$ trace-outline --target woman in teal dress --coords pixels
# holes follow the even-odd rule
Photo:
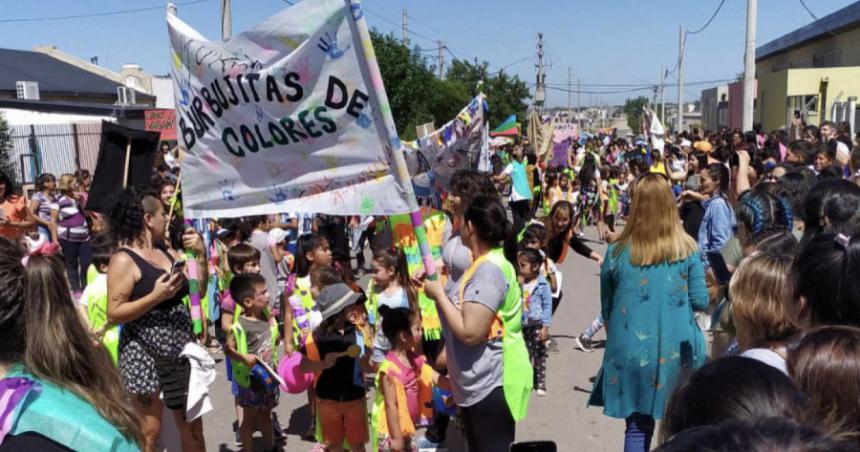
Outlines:
[[[629,221],[618,240],[610,246],[601,269],[601,308],[603,317],[607,320],[607,341],[602,365],[588,404],[603,406],[605,415],[626,420],[624,452],[649,450],[655,420],[662,417],[666,401],[682,372],[694,370],[704,363],[706,356],[705,340],[694,319],[693,310],[706,310],[708,299],[703,267],[695,241],[684,232],[667,178],[658,174],[645,174],[634,185]]]

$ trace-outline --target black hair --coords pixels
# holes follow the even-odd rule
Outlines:
[[[0,185],[5,185],[5,191],[2,198],[0,198],[0,202],[4,202],[9,196],[20,195],[20,187],[17,186],[15,182],[11,177],[4,173],[0,172]]]
[[[784,231],[771,234],[763,238],[755,243],[755,249],[760,252],[772,255],[788,255],[792,256],[796,253],[797,247],[799,242],[790,231]]]
[[[590,183],[594,180],[595,176],[595,172],[597,169],[597,164],[594,157],[592,153],[586,153],[583,163],[577,178],[580,182],[582,189],[585,190],[588,188]]]
[[[814,175],[810,172],[788,172],[777,181],[777,186],[776,195],[786,199],[790,206],[793,216],[798,219],[805,220],[804,210],[803,205],[804,199],[809,192],[815,182]],[[807,177],[810,175],[814,177]]]
[[[716,186],[722,196],[729,196],[729,187],[730,174],[729,169],[725,167],[722,163],[712,163],[703,169],[708,173],[708,176],[716,182]]]
[[[516,236],[512,223],[508,220],[506,209],[498,197],[478,196],[471,203],[465,213],[464,219],[473,225],[473,230],[479,240],[492,247],[503,245],[505,257],[516,268],[517,245]]]
[[[378,309],[380,317],[382,317],[382,323],[381,327],[383,334],[389,342],[393,348],[395,346],[399,333],[405,333],[411,336],[411,328],[415,315],[415,311],[407,308],[392,308],[382,304]]]
[[[480,196],[498,197],[498,191],[495,185],[487,174],[472,170],[458,170],[452,174],[450,184],[451,188],[450,192],[461,197],[464,205],[470,204],[473,198]]]
[[[718,359],[706,364],[691,375],[688,380],[677,386],[667,402],[665,414],[661,427],[661,438],[667,439],[687,429],[716,424],[729,420],[753,420],[763,417],[782,417],[801,419],[806,407],[806,398],[787,375],[771,366],[750,358],[734,356]]]
[[[791,420],[774,417],[766,417],[747,421],[732,420],[715,425],[703,426],[681,432],[674,438],[660,447],[654,452],[687,452],[691,451],[704,452],[771,452],[775,451],[798,452],[847,452],[856,450],[856,445],[829,437],[809,426]]]
[[[258,227],[261,224],[267,221],[268,221],[268,216],[264,215],[257,215],[255,216],[251,216],[247,217],[247,222],[254,228]]]
[[[24,302],[27,283],[22,259],[24,255],[23,249],[16,243],[0,235],[0,345],[0,363],[16,363],[22,360],[26,344],[26,322],[23,315],[24,308],[28,304]]]
[[[792,266],[792,277],[795,282],[794,294],[796,299],[805,298],[805,310],[812,325],[833,324],[844,324],[860,326],[860,250],[860,235],[850,236],[830,234],[826,233],[811,239],[803,245]]]
[[[261,258],[261,254],[259,250],[251,245],[246,243],[238,243],[228,249],[227,258],[228,267],[232,273],[239,274],[247,263],[252,262],[260,262]]]
[[[56,178],[53,174],[49,173],[42,173],[36,178],[35,183],[35,188],[38,192],[44,190],[45,183],[50,180],[55,181],[56,183]]]
[[[249,238],[240,233],[240,228],[241,220],[234,218],[225,218],[218,220],[219,227],[225,231],[225,232],[218,236],[223,241],[228,241],[235,238],[240,242],[244,242]]]
[[[795,140],[790,143],[788,147],[791,152],[800,156],[803,158],[803,164],[807,165],[811,165],[813,163],[816,150],[814,145],[808,141],[802,140]]]
[[[860,187],[848,180],[822,180],[812,187],[804,201],[804,211],[805,225],[803,241],[807,241],[816,235],[824,232],[837,233],[852,235],[860,231],[860,191]]]
[[[315,233],[302,234],[297,240],[296,251],[296,272],[298,277],[304,277],[308,275],[310,271],[311,264],[306,255],[321,246],[327,239],[322,235]]]
[[[548,239],[548,234],[547,230],[545,226],[539,223],[533,223],[528,225],[525,229],[523,233],[522,240],[523,243],[527,243],[532,241],[536,241],[540,244],[545,243]]]
[[[109,226],[112,234],[117,243],[129,243],[140,240],[145,228],[144,219],[144,214],[154,214],[159,206],[163,206],[157,195],[145,190],[134,187],[128,187],[121,192],[109,215]]]
[[[116,250],[116,243],[110,234],[104,233],[95,236],[92,240],[92,257],[91,262],[99,272],[101,272],[100,267],[108,265],[112,255]]]
[[[830,165],[821,170],[818,176],[819,180],[839,180],[843,179],[843,169],[841,165],[835,164]]]
[[[262,275],[253,273],[245,273],[236,275],[232,279],[229,286],[230,294],[231,296],[238,306],[242,306],[243,301],[247,299],[253,299],[257,289],[260,285],[265,286],[266,282]]]
[[[529,248],[521,247],[518,254],[518,257],[524,257],[529,264],[535,267],[539,267],[544,261],[543,255],[541,254],[540,250]]]
[[[159,173],[162,172],[169,172],[170,168],[166,164],[162,163],[157,166],[157,170]]]
[[[738,221],[738,226],[743,226],[749,234],[750,243],[754,244],[771,235],[782,232],[791,232],[793,223],[793,216],[788,202],[769,193],[757,189],[753,189],[745,193],[741,198],[736,210],[736,214]]]

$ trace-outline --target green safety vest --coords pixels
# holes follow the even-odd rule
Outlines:
[[[515,421],[524,419],[527,413],[530,393],[533,385],[533,371],[528,352],[522,333],[522,295],[516,272],[513,266],[506,258],[501,248],[495,248],[474,261],[462,277],[459,290],[461,305],[466,301],[463,296],[466,285],[481,264],[488,261],[500,269],[508,283],[508,288],[503,302],[497,311],[488,335],[488,340],[501,340],[503,355],[503,388],[507,404]]]
[[[245,363],[240,360],[231,358],[232,372],[233,380],[240,386],[246,388],[250,386],[250,377],[251,369]],[[238,321],[234,321],[231,330],[236,342],[237,352],[243,354],[248,354],[247,336],[242,326]],[[278,341],[279,335],[278,324],[272,316],[268,318],[270,326],[270,338],[272,343],[273,363],[272,368],[276,370],[278,361]]]
[[[88,283],[87,298],[86,303],[88,320],[93,330],[100,330],[108,323],[107,314],[107,306],[108,298],[107,293],[106,278],[101,285],[98,280],[99,273]],[[117,325],[112,325],[104,331],[101,341],[108,351],[111,356],[114,365],[118,365],[118,354],[120,334],[120,327]]]

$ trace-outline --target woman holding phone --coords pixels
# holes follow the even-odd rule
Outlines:
[[[111,230],[118,242],[119,249],[112,258],[108,270],[108,318],[111,323],[123,323],[119,352],[119,366],[125,391],[130,395],[133,404],[143,420],[144,450],[153,452],[159,435],[164,404],[160,398],[160,378],[156,363],[177,359],[186,344],[194,341],[190,312],[181,300],[189,293],[188,282],[183,273],[184,265],[179,263],[177,253],[164,245],[167,216],[163,204],[157,196],[128,187],[121,194],[110,216]],[[201,450],[205,448],[202,431],[202,419],[186,422],[181,411],[173,411],[181,437],[183,450]],[[200,236],[190,227],[182,236],[183,245],[195,251],[200,269],[206,267],[205,252]]]

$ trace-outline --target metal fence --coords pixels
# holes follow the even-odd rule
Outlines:
[[[17,125],[10,126],[10,131],[13,149],[11,155],[16,177],[20,183],[27,184],[32,183],[40,173],[51,173],[58,177],[65,173],[73,173],[78,169],[85,169],[94,172],[98,155],[101,133],[101,123],[75,123],[73,124],[51,124]]]

